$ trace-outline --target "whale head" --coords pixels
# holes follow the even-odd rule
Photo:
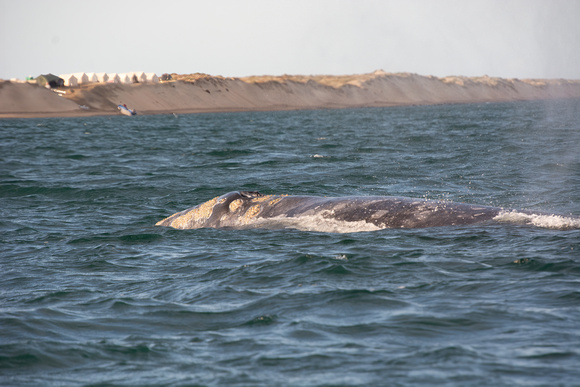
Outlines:
[[[269,197],[262,194],[256,191],[234,191],[214,198],[189,209],[176,213],[156,223],[156,226],[164,226],[179,229],[186,229],[232,227],[239,227],[248,224],[260,211],[260,206],[258,203]]]

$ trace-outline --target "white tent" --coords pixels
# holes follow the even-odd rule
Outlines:
[[[132,82],[131,76],[127,73],[121,73],[123,74],[119,74],[120,82],[120,83],[125,84],[133,83]]]
[[[154,73],[146,73],[145,76],[146,74],[147,83],[159,83],[159,77]]]
[[[86,73],[88,80],[89,83],[93,83],[98,82],[98,78],[96,74],[97,73],[92,72],[90,73]]]
[[[98,82],[105,83],[107,82],[108,78],[108,77],[107,73],[98,73],[96,74]]]
[[[116,73],[108,73],[106,74],[107,78],[107,83],[121,83],[121,81],[119,75]]]
[[[78,85],[78,80],[75,76],[74,74],[62,74],[58,76],[64,80],[64,86],[71,87],[79,86]]]
[[[79,84],[82,84],[89,83],[89,80],[87,74],[83,72],[79,73],[75,73],[73,74],[77,79]]]
[[[128,74],[131,78],[131,81],[134,83],[145,83],[148,81],[144,72],[132,72]]]

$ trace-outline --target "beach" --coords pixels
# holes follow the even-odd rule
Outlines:
[[[142,114],[181,114],[211,112],[260,111],[402,106],[407,105],[427,105],[580,98],[580,80],[547,79],[510,79],[485,76],[477,77],[452,76],[446,77],[426,76],[408,73],[389,73],[379,70],[372,73],[353,75],[311,75],[254,76],[238,78],[198,74],[180,75],[172,73],[174,80],[155,84],[119,84],[97,83],[60,88],[56,91],[33,84],[0,81],[0,118],[61,117],[108,115],[118,115],[117,104],[124,104]]]

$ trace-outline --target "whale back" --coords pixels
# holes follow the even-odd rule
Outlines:
[[[292,228],[331,231],[341,230],[362,231],[390,228],[414,228],[453,225],[462,225],[476,223],[492,219],[500,212],[499,208],[439,201],[393,197],[378,196],[324,197],[306,196],[264,195],[255,191],[234,191],[214,198],[196,206],[172,215],[156,224],[180,229],[213,228]]]

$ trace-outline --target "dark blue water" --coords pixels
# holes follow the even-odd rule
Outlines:
[[[313,111],[52,119],[0,120],[0,384],[5,386],[150,385],[225,385],[229,386],[294,385],[580,385],[580,230],[528,224],[492,223],[468,226],[347,233],[329,233],[292,230],[177,230],[153,226],[157,220],[232,190],[258,190],[265,194],[324,195],[394,195],[528,209],[575,218],[580,217],[580,100],[566,101]]]

